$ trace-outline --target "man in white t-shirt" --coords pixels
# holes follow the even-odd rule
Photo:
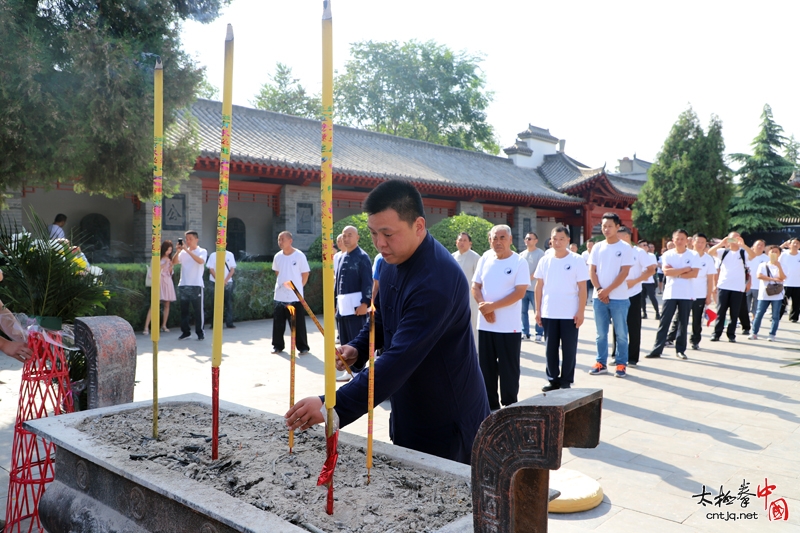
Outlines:
[[[641,300],[643,296],[643,284],[648,278],[652,281],[656,268],[656,263],[646,252],[637,246],[633,246],[631,242],[632,237],[630,229],[625,226],[620,226],[618,233],[621,240],[632,247],[634,259],[626,280],[630,304],[627,315],[628,341],[628,366],[638,366],[640,352],[642,319],[641,314]],[[617,355],[616,341],[611,352]]]
[[[727,335],[729,342],[735,342],[736,327],[741,306],[745,305],[744,301],[747,282],[747,260],[755,257],[754,251],[746,245],[740,235],[736,232],[731,232],[728,237],[723,239],[709,250],[709,255],[719,257],[719,277],[717,282],[718,296],[717,316],[712,342],[719,341],[722,335],[725,321],[725,314],[730,313],[730,322],[727,328]]]
[[[233,295],[234,281],[233,277],[236,269],[236,262],[233,253],[226,250],[224,262],[225,275],[224,280],[224,310],[223,315],[227,328],[233,328],[237,327],[233,323]],[[211,253],[206,262],[206,267],[209,268],[209,277],[212,290],[211,294],[213,294],[215,283],[216,256],[217,251]]]
[[[597,333],[596,338],[597,355],[595,364],[589,373],[595,375],[607,373],[608,347],[608,330],[612,320],[616,326],[615,331],[618,353],[616,360],[616,377],[624,378],[627,374],[628,348],[627,313],[630,305],[626,280],[634,260],[632,248],[617,235],[621,222],[617,214],[610,212],[603,215],[601,227],[605,240],[595,244],[589,258],[591,281],[595,288],[595,294],[593,305]]]
[[[179,286],[180,309],[181,315],[181,333],[179,340],[190,337],[191,333],[189,317],[191,308],[195,322],[195,331],[199,340],[204,340],[203,291],[204,284],[203,277],[207,255],[207,251],[198,245],[198,233],[193,230],[185,231],[185,245],[180,238],[176,247],[176,253],[172,260],[173,264],[181,263]]]
[[[518,254],[528,262],[529,271],[531,275],[530,285],[521,302],[522,333],[524,338],[530,341],[529,307],[535,312],[536,309],[534,295],[535,283],[533,275],[539,262],[545,254],[544,251],[536,247],[538,240],[538,236],[533,232],[529,232],[525,237],[526,250]],[[535,323],[535,342],[541,343],[544,333],[542,327]]]
[[[481,256],[472,249],[472,240],[470,235],[465,232],[461,232],[458,236],[456,242],[457,251],[451,254],[461,268],[468,281],[468,286],[470,286],[476,270],[478,262]],[[478,336],[477,326],[480,313],[478,309],[478,304],[472,296],[470,291],[469,299],[470,303],[471,321],[473,332],[474,340],[477,344]]]
[[[654,253],[650,252],[651,245],[645,240],[640,240],[638,243],[639,248],[648,255],[648,264],[654,265],[653,274],[650,278],[642,282],[641,310],[642,314],[642,319],[647,319],[647,302],[650,301],[655,311],[655,319],[660,321],[660,311],[656,294],[656,273],[658,269],[658,261]]]
[[[746,296],[747,304],[744,312],[746,312],[754,318],[758,305],[759,283],[755,276],[761,263],[768,262],[769,258],[765,252],[766,242],[762,239],[757,239],[752,246],[755,256],[752,260],[748,261],[748,265],[749,271],[753,280]]]
[[[654,347],[650,354],[646,358],[660,358],[666,344],[668,332],[674,315],[677,309],[678,315],[678,324],[675,345],[677,358],[687,360],[686,352],[689,317],[694,296],[694,290],[693,281],[697,276],[700,269],[700,263],[696,254],[687,248],[688,234],[684,229],[678,229],[673,234],[673,241],[675,248],[665,253],[662,257],[662,266],[666,279],[664,291],[664,300],[661,317]]]
[[[796,323],[800,315],[800,252],[800,240],[796,238],[792,238],[781,246],[788,249],[781,254],[780,258],[781,266],[786,277],[784,281],[785,296],[784,303],[781,309],[781,317],[786,312],[786,305],[791,299],[791,306],[789,314],[789,321]]]
[[[550,383],[541,389],[545,392],[562,388],[570,388],[574,380],[578,338],[578,331],[584,320],[584,312],[587,288],[585,281],[589,278],[587,266],[581,257],[568,251],[569,231],[566,227],[555,227],[551,233],[554,253],[539,261],[533,277],[536,281],[535,294],[536,308],[536,323],[544,328],[546,341],[546,374]],[[561,349],[562,364],[559,372],[559,345]]]
[[[702,324],[705,313],[705,306],[711,304],[714,278],[717,272],[715,261],[706,251],[708,241],[706,235],[698,232],[694,237],[694,252],[699,262],[698,276],[692,280],[693,292],[693,299],[691,307],[691,326],[692,332],[690,341],[692,350],[699,350],[702,333]],[[677,316],[673,323],[667,338],[668,345],[675,342],[679,321]]]
[[[587,272],[589,268],[589,259],[592,249],[594,245],[594,241],[590,240],[586,241],[586,249],[581,255],[587,267]],[[590,279],[586,281],[587,289],[587,304],[591,304],[593,300],[593,286]]]
[[[286,309],[290,304],[294,309],[296,320],[296,347],[300,354],[308,353],[309,349],[304,308],[291,288],[287,288],[284,284],[291,280],[302,297],[304,297],[304,287],[308,280],[310,269],[305,255],[300,250],[293,248],[293,235],[287,231],[282,231],[278,237],[278,244],[280,251],[273,258],[272,268],[276,273],[276,282],[274,290],[274,310],[272,335],[273,355],[282,352],[285,348],[284,336],[286,327],[286,321],[291,319],[291,313]]]
[[[517,402],[519,389],[521,337],[521,300],[529,287],[530,277],[527,261],[511,250],[512,234],[510,227],[497,224],[490,232],[491,253],[484,254],[479,261],[472,282],[472,295],[478,303],[480,313],[478,325],[479,334],[478,345],[479,363],[483,376],[490,408],[494,410]],[[498,376],[500,385],[500,395],[498,399]]]

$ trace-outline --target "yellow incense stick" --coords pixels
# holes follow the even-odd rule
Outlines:
[[[372,451],[373,443],[374,400],[374,375],[375,353],[375,308],[373,302],[370,307],[369,318],[370,322],[369,341],[369,368],[368,391],[368,424],[367,447],[367,484],[370,484],[370,473],[373,461],[373,455]]]
[[[158,344],[160,337],[160,262],[162,215],[162,192],[163,138],[163,69],[160,57],[156,61],[154,73],[154,127],[153,204],[151,254],[151,339],[153,343],[153,438],[158,439]]]
[[[321,212],[322,234],[324,317],[325,327],[329,332],[334,330],[334,304],[333,231],[332,196],[333,103],[333,65],[332,42],[332,18],[330,0],[325,0],[323,4],[322,37],[323,58],[322,87],[322,128],[321,151]],[[336,358],[335,344],[333,335],[324,336],[325,356],[325,403],[328,412],[326,434],[330,437],[333,433],[333,409],[336,404],[335,362]]]

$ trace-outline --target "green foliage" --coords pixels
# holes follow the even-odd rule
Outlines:
[[[486,110],[494,95],[485,89],[486,79],[479,66],[482,57],[463,52],[457,53],[432,41],[423,43],[412,40],[406,43],[365,41],[351,44],[351,59],[345,64],[345,72],[336,78],[336,121],[374,131],[465,149],[496,154],[499,150],[492,126],[487,123]]]
[[[699,230],[713,236],[727,233],[728,221],[727,206],[733,192],[729,170],[724,163],[724,143],[722,135],[722,124],[718,117],[712,116],[706,134],[700,124],[696,114],[690,107],[679,116],[656,159],[648,171],[648,177],[633,207],[633,220],[641,235],[648,240],[657,240],[679,228],[684,228],[691,234]]]
[[[800,144],[795,138],[793,134],[786,142],[785,149],[785,153],[784,158],[794,167],[795,171],[800,170]]]
[[[198,153],[198,140],[193,127],[179,131],[172,126],[181,118],[177,110],[189,108],[204,73],[180,47],[180,23],[187,19],[211,21],[229,0],[82,0],[38,2],[27,0],[5,0],[0,5],[0,128],[0,187],[18,189],[23,184],[50,187],[58,180],[65,182],[80,177],[76,190],[115,196],[135,194],[148,199],[152,193],[153,137],[153,78],[156,56],[163,58],[165,139],[163,160],[166,192],[174,191],[181,180],[186,179]]]
[[[371,237],[367,224],[367,213],[360,213],[362,214],[352,215],[335,222],[333,228],[333,237],[335,242],[336,237],[341,234],[343,229],[347,226],[353,226],[358,230],[359,238],[359,245],[372,261],[378,252],[373,243]],[[307,257],[309,261],[322,261],[322,247],[321,242],[322,236],[316,238],[308,250]]]
[[[456,251],[456,241],[460,232],[465,232],[469,234],[472,239],[472,250],[481,255],[489,249],[488,234],[493,226],[492,223],[482,218],[461,213],[461,214],[444,219],[430,228],[429,233],[452,253]]]
[[[751,233],[781,227],[779,219],[783,217],[800,217],[796,189],[789,184],[789,180],[795,169],[794,165],[779,154],[779,150],[784,146],[783,129],[775,123],[770,106],[765,104],[761,117],[761,130],[752,143],[753,154],[732,154],[731,159],[742,164],[735,174],[740,177],[736,195],[730,202],[730,226],[741,233]]]
[[[12,312],[35,316],[58,317],[69,324],[77,317],[95,315],[109,300],[111,287],[102,276],[98,276],[92,269],[87,270],[88,264],[77,249],[72,247],[67,240],[50,241],[48,226],[34,214],[30,214],[31,229],[30,233],[6,220],[0,227],[0,257],[4,262],[3,269],[4,279],[0,286],[0,299]]]
[[[313,119],[321,119],[321,96],[307,94],[305,88],[299,83],[299,79],[292,77],[292,68],[282,63],[278,62],[276,66],[276,73],[270,77],[271,82],[265,83],[261,88],[251,103],[255,108]]]
[[[233,303],[234,318],[236,322],[271,318],[273,314],[273,300],[276,277],[271,263],[239,262],[236,268]],[[128,290],[110,300],[103,314],[120,316],[129,322],[136,331],[142,330],[149,305],[150,289],[144,286],[147,264],[100,264],[104,271],[104,280],[108,284]],[[315,313],[322,314],[322,279],[320,263],[310,262],[311,272],[304,290],[305,298]],[[204,275],[206,287],[204,302],[207,323],[211,323],[214,290],[208,279],[208,270]],[[171,303],[168,327],[178,327],[180,323],[179,301]],[[180,265],[175,265],[173,279],[176,286],[180,278]]]

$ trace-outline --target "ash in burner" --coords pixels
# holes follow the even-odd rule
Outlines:
[[[131,463],[131,471],[161,468],[173,470],[197,482],[206,484],[299,526],[330,532],[388,533],[434,531],[471,512],[471,491],[466,481],[444,474],[436,474],[404,465],[385,456],[374,456],[370,485],[366,485],[366,457],[364,448],[339,443],[339,459],[334,478],[335,501],[333,517],[325,513],[326,488],[315,485],[326,456],[324,433],[321,427],[295,433],[293,453],[288,454],[288,434],[281,420],[220,411],[219,460],[211,461],[211,411],[208,406],[186,403],[162,407],[159,416],[159,440],[152,439],[152,409],[146,408],[112,415],[89,418],[80,423],[77,428],[116,450]]]

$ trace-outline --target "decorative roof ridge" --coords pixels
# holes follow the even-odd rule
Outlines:
[[[447,150],[478,157],[491,158],[497,161],[514,165],[512,160],[488,153],[447,146],[420,140],[407,138],[398,136],[349,126],[334,124],[335,130],[347,130],[357,135],[380,137],[384,137],[391,141],[417,145],[421,147],[425,147],[434,150]],[[291,121],[306,123],[311,122],[317,124],[321,132],[321,121],[313,119],[237,105],[232,106],[243,113],[254,115],[260,114],[273,117],[278,120]],[[221,107],[222,103],[217,101],[198,98],[194,104],[201,103],[205,105],[219,105],[221,113]],[[235,118],[234,112],[234,132],[236,131]]]
[[[535,138],[556,143],[560,140],[550,133],[549,129],[547,129],[535,126],[529,123],[528,128],[522,132],[517,135],[520,139]]]
[[[533,154],[533,150],[529,147],[525,141],[520,139],[516,139],[515,143],[511,146],[502,150],[508,155],[521,154],[529,156]]]

